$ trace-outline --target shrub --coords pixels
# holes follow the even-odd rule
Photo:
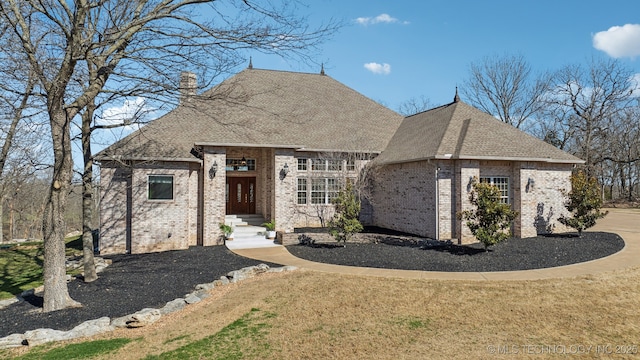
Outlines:
[[[276,225],[275,220],[271,220],[271,221],[263,223],[262,226],[266,228],[267,231],[275,231]]]
[[[594,226],[597,220],[606,216],[609,212],[601,212],[602,203],[600,188],[595,177],[588,177],[583,171],[579,171],[572,174],[571,179],[572,190],[568,193],[564,192],[568,199],[565,203],[567,210],[571,213],[570,217],[561,216],[558,220],[562,224],[577,230],[580,237],[582,235],[582,231]]]
[[[476,208],[472,210],[467,210],[458,214],[458,218],[464,220],[474,236],[484,245],[485,250],[490,246],[505,240],[511,236],[510,226],[519,213],[512,210],[509,204],[500,203],[500,191],[497,187],[487,183],[481,183],[474,181],[472,190],[469,195],[469,200]]]
[[[363,231],[363,227],[358,219],[361,207],[361,205],[356,195],[350,180],[347,179],[346,187],[339,192],[336,198],[333,199],[333,203],[335,207],[335,213],[333,217],[329,222],[330,234],[339,242],[346,244],[353,234]]]

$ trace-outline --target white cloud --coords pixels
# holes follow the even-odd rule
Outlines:
[[[355,22],[361,25],[372,25],[382,23],[397,23],[401,21],[389,15],[389,14],[384,13],[374,17],[360,17],[355,19]],[[408,24],[409,22],[403,20],[402,24]]]
[[[391,71],[391,67],[390,65],[386,63],[382,64],[374,63],[376,62],[370,62],[372,63],[368,63],[364,64],[364,67],[368,70],[375,74],[381,74],[388,75]]]
[[[614,26],[605,31],[598,32],[593,37],[593,44],[594,48],[603,51],[613,58],[629,57],[633,58],[640,55],[640,24],[626,24],[622,26]]]
[[[125,100],[122,106],[116,106],[104,109],[100,118],[96,119],[96,125],[102,126],[121,125],[123,126],[123,130],[128,131],[137,130],[141,125],[139,124],[146,122],[146,118],[152,110],[146,105],[144,97],[137,97],[132,100]]]

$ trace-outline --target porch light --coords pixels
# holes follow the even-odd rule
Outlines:
[[[241,164],[241,166],[245,166],[247,165],[247,161],[245,157],[243,156],[241,160],[240,166]]]
[[[218,169],[218,166],[217,161],[214,161],[214,162],[209,170],[209,175],[210,179],[213,179],[215,176]]]

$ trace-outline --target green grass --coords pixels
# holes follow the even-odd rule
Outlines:
[[[166,359],[221,359],[228,360],[254,358],[261,358],[272,354],[273,350],[270,345],[265,341],[264,337],[266,333],[271,326],[268,321],[276,316],[274,313],[262,311],[254,308],[248,313],[244,315],[215,334],[200,340],[192,342],[177,349],[157,355],[147,356],[147,360]]]
[[[42,242],[27,242],[23,243],[10,245],[4,245],[0,250],[0,300],[10,298],[17,295],[26,290],[32,289],[42,285],[42,270],[44,250]],[[80,236],[66,239],[66,252],[68,256],[78,256],[82,254],[82,241]],[[77,273],[81,270],[76,270],[73,274]]]
[[[61,360],[88,359],[113,352],[119,349],[132,341],[132,339],[124,338],[119,338],[108,340],[99,340],[80,343],[70,344],[65,346],[52,348],[56,344],[47,344],[36,347],[23,356],[16,358],[16,360],[26,360],[30,359],[47,360]]]

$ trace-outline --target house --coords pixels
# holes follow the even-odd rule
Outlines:
[[[564,206],[565,197],[562,191],[571,189],[570,177],[573,167],[583,161],[549,144],[519,130],[461,101],[456,91],[453,102],[406,118],[396,132],[383,152],[373,161],[377,166],[372,202],[374,206],[373,223],[379,226],[438,239],[457,239],[459,243],[476,242],[466,224],[456,218],[456,214],[473,208],[468,198],[474,181],[488,182],[498,187],[502,194],[501,201],[509,204],[520,214],[514,222],[512,231],[515,237],[532,237],[542,233],[568,230],[556,220],[567,212]]]
[[[184,73],[181,83],[183,93],[180,106],[99,153],[96,157],[101,166],[100,253],[134,253],[180,249],[195,245],[214,245],[219,243],[220,235],[219,224],[224,222],[226,214],[259,214],[266,220],[275,220],[279,231],[290,232],[300,226],[318,226],[332,216],[331,199],[336,196],[345,177],[355,179],[368,161],[382,152],[402,121],[401,116],[326,75],[254,69],[250,67],[211,89],[196,96],[196,79],[192,74]]]
[[[460,242],[472,241],[465,225],[454,217],[457,212],[469,208],[468,193],[473,178],[491,182],[502,188],[504,199],[521,213],[514,226],[514,235],[525,237],[552,230],[563,211],[561,189],[568,189],[571,170],[580,160],[516,129],[460,101],[457,95],[452,103],[406,118],[369,99],[326,75],[255,69],[251,66],[202,94],[196,94],[196,79],[191,73],[183,73],[181,102],[178,107],[96,155],[101,167],[100,253],[139,253],[220,244],[219,224],[230,214],[257,214],[267,220],[275,220],[278,232],[288,233],[299,227],[320,226],[332,216],[331,199],[336,196],[346,179],[359,180],[365,175],[370,195],[362,215],[364,223],[438,239],[456,239]]]

